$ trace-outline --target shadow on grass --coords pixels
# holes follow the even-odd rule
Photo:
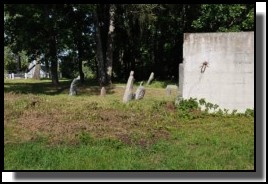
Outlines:
[[[69,90],[72,80],[70,80],[60,81],[59,85],[57,86],[54,85],[49,81],[40,80],[35,82],[29,81],[17,81],[19,82],[14,81],[8,82],[8,81],[4,83],[4,92],[11,92],[25,94],[30,94],[28,93],[35,94],[54,95],[65,94],[69,94]],[[96,84],[97,83],[92,83],[92,81],[86,81],[82,84],[78,84],[78,95],[99,95],[100,93],[100,87],[98,86],[91,86]],[[110,94],[114,93],[113,89],[115,88],[113,87],[107,87],[106,90],[106,94]]]

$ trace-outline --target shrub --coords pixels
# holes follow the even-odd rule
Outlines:
[[[196,98],[192,98],[188,99],[182,99],[178,105],[178,109],[182,111],[187,111],[197,109],[199,109],[199,106]]]
[[[245,114],[245,116],[249,116],[254,117],[254,109],[248,109],[250,108],[246,109]]]
[[[181,97],[177,97],[175,104],[180,112],[179,113],[181,118],[194,119],[199,117],[203,117],[206,113],[206,115],[209,115],[208,111],[214,109],[214,113],[210,113],[211,115],[216,116],[241,116],[254,117],[254,109],[246,109],[245,113],[238,113],[236,109],[234,109],[231,113],[227,113],[229,112],[229,109],[220,109],[218,105],[208,102],[203,98],[202,98],[198,100],[196,98],[184,99]],[[203,109],[205,110],[201,111],[201,107],[205,108]]]

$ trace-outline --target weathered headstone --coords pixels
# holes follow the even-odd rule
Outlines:
[[[105,96],[106,95],[106,91],[105,87],[102,87],[100,92],[100,96]]]
[[[135,100],[139,100],[143,98],[145,94],[145,88],[142,86],[143,82],[141,82],[140,85],[136,91],[135,96]]]
[[[154,78],[154,75],[153,71],[150,75],[150,76],[147,82],[147,85],[149,85]]]
[[[127,84],[123,98],[123,102],[126,103],[132,99],[133,99],[133,86],[134,78],[133,74],[134,76],[134,71],[131,71],[130,74],[130,76],[129,76]]]
[[[26,72],[25,74],[25,78],[26,80],[28,76]]]
[[[80,76],[79,76],[73,80],[70,87],[70,91],[69,95],[73,96],[76,95],[77,95],[77,86],[80,79]]]
[[[14,74],[13,72],[11,75],[12,80],[13,79],[15,79]]]
[[[178,86],[176,85],[167,85],[166,90],[166,95],[168,96],[172,95],[171,94],[172,89],[176,90],[178,93]]]
[[[137,89],[135,95],[135,100],[139,100],[143,98],[145,94],[145,88],[142,86],[143,82],[141,82],[139,87]]]
[[[167,85],[166,90],[166,95],[169,96],[171,95],[171,87],[170,89]]]

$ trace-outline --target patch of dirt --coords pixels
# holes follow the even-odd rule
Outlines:
[[[132,144],[140,146],[143,148],[147,148],[151,145],[156,143],[158,141],[162,139],[166,140],[171,137],[170,136],[168,132],[164,130],[153,130],[152,133],[146,132],[141,132],[138,137],[138,139],[136,135],[135,137],[137,138],[130,137],[132,136],[129,134],[118,134],[117,137],[119,139],[123,142],[128,145],[132,145]]]
[[[124,143],[128,145],[131,145],[132,143],[132,141],[130,137],[128,136],[130,135],[124,134],[118,134],[117,137]]]
[[[160,139],[166,139],[169,137],[169,133],[165,130],[154,128],[148,123],[142,123],[149,120],[141,114],[130,112],[128,113],[114,109],[93,108],[88,111],[78,112],[80,113],[66,111],[66,109],[61,111],[59,109],[51,110],[46,113],[42,113],[33,108],[23,112],[23,113],[18,120],[16,127],[27,130],[35,135],[33,139],[38,139],[39,135],[41,135],[47,138],[49,144],[59,144],[64,143],[75,144],[79,144],[79,136],[82,132],[86,132],[95,138],[116,138],[129,145],[133,144],[142,146],[143,147],[147,147]],[[26,135],[21,135],[21,138],[26,137]],[[138,132],[134,136],[133,132]]]
[[[172,111],[172,112],[176,110],[176,108],[174,104],[175,103],[169,102],[167,102],[165,107],[168,111]]]

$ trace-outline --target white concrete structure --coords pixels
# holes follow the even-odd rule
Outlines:
[[[234,32],[230,33],[184,33],[183,56],[183,64],[180,64],[179,71],[179,91],[183,98],[204,98],[209,102],[219,105],[223,110],[225,108],[231,111],[235,109],[239,112],[243,112],[248,108],[254,108],[254,32]]]

